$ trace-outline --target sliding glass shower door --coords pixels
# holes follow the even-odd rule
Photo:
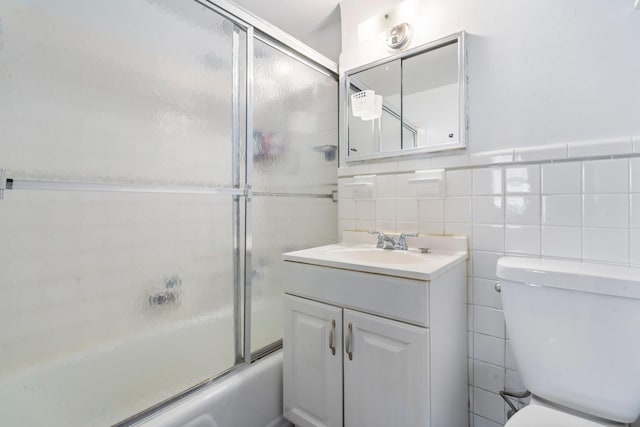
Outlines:
[[[243,93],[246,71],[246,33],[239,26],[194,1],[148,0],[82,1],[10,0],[0,3],[2,30],[0,37],[0,166],[10,180],[0,204],[0,399],[3,426],[62,426],[111,425],[234,366],[236,359],[238,288],[236,280],[244,235],[239,223],[244,199],[242,131],[245,112]]]
[[[115,0],[107,2],[28,0],[0,1],[0,332],[0,396],[2,425],[66,427],[115,424],[251,360],[251,353],[282,339],[282,252],[337,241],[337,204],[333,201],[337,168],[337,77],[261,34],[254,35],[254,28],[207,1],[173,0]]]
[[[256,351],[281,339],[283,332],[283,287],[284,283],[282,253],[289,251],[337,242],[337,204],[333,200],[332,191],[337,190],[337,110],[338,106],[336,82],[333,76],[298,59],[286,51],[257,39],[254,46],[254,79],[253,118],[254,122],[253,167],[254,195],[252,202],[251,307],[251,350]]]

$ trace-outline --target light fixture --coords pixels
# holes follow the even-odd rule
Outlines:
[[[391,50],[398,50],[407,47],[411,42],[413,35],[413,29],[410,24],[419,14],[420,4],[419,0],[405,0],[394,7],[387,10],[362,22],[358,27],[358,35],[360,40],[363,41],[370,39],[379,34],[383,35],[387,48]]]
[[[409,23],[401,23],[388,30],[385,36],[385,41],[388,48],[392,50],[397,50],[401,49],[406,46],[410,43],[413,37],[413,29]]]

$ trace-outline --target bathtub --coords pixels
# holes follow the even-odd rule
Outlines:
[[[246,367],[242,367],[197,391],[191,395],[141,421],[130,425],[138,427],[279,427],[292,426],[282,416],[282,352],[281,350]]]
[[[184,369],[176,369],[175,363],[190,363],[193,372],[215,372],[231,365],[233,359],[231,314],[224,316],[202,316],[182,322],[175,322],[119,340],[91,347],[84,351],[62,356],[44,363],[40,363],[12,372],[3,371],[0,365],[0,425],[6,426],[105,427],[121,421],[198,383],[205,375],[185,378]],[[282,420],[282,352],[277,352],[248,366],[241,366],[155,414],[150,419],[121,425],[207,427],[269,427],[289,425]],[[230,343],[221,347],[218,342]],[[194,348],[185,353],[184,348]]]

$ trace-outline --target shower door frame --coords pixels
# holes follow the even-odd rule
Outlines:
[[[253,131],[254,45],[257,40],[326,76],[336,80],[336,98],[339,102],[339,81],[337,64],[302,43],[276,27],[225,0],[192,0],[230,21],[233,26],[232,47],[232,187],[164,186],[12,179],[6,176],[5,169],[0,168],[0,204],[6,191],[21,190],[48,190],[69,191],[227,195],[232,197],[234,292],[233,290],[234,365],[210,378],[115,425],[119,427],[131,426],[207,385],[220,380],[234,371],[282,347],[282,339],[252,352],[251,346],[252,288],[252,200],[254,196],[329,198],[337,202],[333,194],[253,192]],[[245,35],[244,58],[242,58],[242,31]],[[242,62],[246,68],[243,75]],[[240,96],[244,88],[244,99]],[[339,115],[336,119],[340,128]],[[338,101],[337,110],[341,109]]]
[[[233,83],[232,120],[233,172],[232,189],[221,188],[214,192],[231,194],[234,198],[233,206],[234,276],[234,327],[235,365],[213,377],[204,380],[200,383],[117,424],[113,427],[127,427],[135,425],[151,415],[179,401],[206,386],[222,380],[236,370],[245,368],[256,360],[282,348],[282,339],[252,352],[251,346],[252,242],[252,199],[254,195],[253,185],[253,132],[254,42],[258,40],[327,76],[336,80],[336,90],[339,96],[339,77],[337,64],[278,28],[225,0],[193,0],[229,20],[233,25]],[[245,91],[244,110],[245,118],[244,141],[242,136],[240,86],[242,71],[240,67],[240,44],[239,29],[246,33],[245,42]],[[323,195],[322,194],[293,194],[288,196],[330,198],[336,201],[334,193]],[[280,196],[283,194],[254,192],[261,195]],[[245,145],[243,160],[241,153],[243,141]],[[244,252],[242,245],[244,236]],[[244,177],[242,169],[244,164]]]
[[[233,197],[232,209],[233,237],[233,291],[234,365],[210,378],[117,424],[118,427],[132,426],[156,412],[189,395],[205,386],[218,381],[239,368],[244,368],[256,360],[282,347],[282,339],[252,352],[251,345],[252,289],[252,258],[253,254],[252,215],[252,200],[254,196],[327,198],[337,201],[333,194],[253,192],[253,135],[254,45],[257,40],[336,81],[336,99],[339,100],[339,81],[337,64],[302,43],[281,30],[225,0],[192,0],[226,19],[233,25],[232,44],[232,186],[217,187],[207,186],[162,186],[108,183],[74,182],[14,179],[6,176],[5,169],[0,168],[0,204],[6,191],[23,190],[32,190],[185,194],[226,195]],[[242,46],[242,32],[246,37]],[[340,127],[339,116],[335,119]],[[335,106],[340,110],[340,102]],[[244,100],[241,95],[244,88]]]
[[[6,191],[31,190],[187,194],[227,195],[232,197],[234,291],[233,292],[234,365],[188,389],[118,423],[117,427],[133,426],[152,414],[180,400],[205,386],[218,381],[240,368],[245,368],[254,361],[282,347],[282,338],[262,348],[251,351],[252,285],[252,200],[254,196],[327,198],[337,201],[334,194],[253,192],[253,131],[254,45],[257,40],[326,76],[335,79],[337,98],[339,102],[339,82],[337,64],[302,43],[276,27],[225,0],[192,0],[225,18],[233,25],[232,50],[232,182],[230,187],[170,186],[137,185],[133,184],[76,182],[14,179],[6,176],[6,171],[0,167],[0,204]],[[241,58],[242,48],[241,32],[245,34],[244,58]],[[241,99],[241,89],[244,89],[244,99]],[[242,62],[246,66],[243,75]],[[340,128],[339,115],[336,120]],[[243,117],[245,128],[241,128]],[[340,109],[340,102],[335,106]]]

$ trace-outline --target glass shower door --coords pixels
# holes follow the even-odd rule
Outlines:
[[[238,273],[243,237],[239,219],[243,214],[242,151],[239,130],[245,106],[233,102],[244,82],[246,32],[197,2],[164,0],[118,0],[107,2],[28,0],[8,0],[1,3],[0,71],[0,165],[14,181],[0,202],[0,385],[3,426],[64,426],[111,425],[234,366],[237,356]]]
[[[337,95],[338,91],[336,79],[271,45],[256,39],[254,46],[254,62],[253,117],[254,123],[253,162],[254,196],[251,201],[252,221],[251,284],[251,350],[255,351],[282,339],[283,297],[283,262],[280,254],[284,252],[337,242],[337,203],[333,202],[332,191],[337,190]]]

